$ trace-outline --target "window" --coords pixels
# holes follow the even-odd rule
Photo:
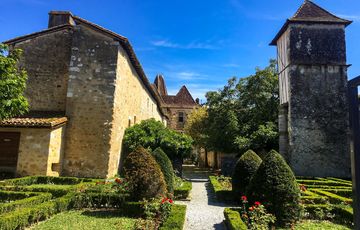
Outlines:
[[[135,125],[137,120],[135,119],[137,118],[135,114],[134,119],[134,123]]]
[[[182,122],[180,123],[184,122],[184,112],[179,112],[178,115],[178,122]]]

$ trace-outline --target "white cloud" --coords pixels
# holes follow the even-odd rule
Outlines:
[[[222,67],[229,68],[237,68],[241,67],[241,65],[234,63],[225,63],[227,64],[223,64]]]
[[[338,14],[340,15],[336,15],[338,16],[345,19],[357,21],[360,21],[360,15],[352,15]]]
[[[153,41],[150,43],[154,46],[159,47],[171,48],[182,49],[209,49],[207,50],[217,49],[217,47],[209,43],[206,43],[193,41],[187,44],[182,44],[176,43],[166,40],[156,40],[158,41]]]

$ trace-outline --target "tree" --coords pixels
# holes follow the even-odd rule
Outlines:
[[[170,129],[164,126],[161,122],[156,120],[152,118],[153,119],[144,120],[137,124],[131,127],[126,129],[123,141],[125,154],[135,151],[137,147],[142,146],[152,151],[159,147],[167,154],[170,159],[179,158],[177,157],[183,158],[189,156],[191,152],[192,148],[192,144],[193,140],[188,136]]]
[[[206,107],[198,107],[200,108],[195,108],[191,113],[187,119],[187,121],[184,129],[186,134],[192,137],[194,141],[194,144],[199,147],[206,147],[208,138],[207,132],[207,128],[208,114]]]
[[[270,60],[269,66],[264,69],[257,68],[255,74],[245,78],[241,78],[239,81],[234,77],[230,79],[223,89],[215,92],[209,92],[206,94],[207,102],[206,104],[208,113],[207,130],[208,138],[208,146],[213,150],[230,153],[237,152],[243,153],[249,149],[253,149],[257,152],[263,152],[272,149],[278,149],[278,131],[277,124],[279,97],[278,88],[278,83],[275,60]]]
[[[0,120],[17,116],[21,115],[27,112],[29,106],[27,101],[24,95],[24,91],[26,87],[27,75],[26,71],[21,69],[17,66],[19,60],[21,56],[22,51],[19,49],[15,49],[10,52],[7,46],[0,43]]]

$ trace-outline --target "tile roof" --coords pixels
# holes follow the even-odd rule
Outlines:
[[[270,44],[271,45],[276,45],[276,42],[285,31],[290,23],[309,23],[309,22],[333,24],[343,24],[346,26],[352,23],[352,21],[340,18],[331,13],[317,5],[311,1],[309,0],[305,0],[304,2],[292,17],[288,19],[281,29],[277,34]]]
[[[23,116],[2,120],[0,122],[0,127],[16,127],[37,128],[55,128],[64,125],[68,121],[67,117],[65,117],[63,112],[41,111],[33,111]]]
[[[185,85],[184,85],[175,96],[173,95],[162,95],[163,101],[164,99],[165,104],[172,105],[197,105],[197,104],[192,97]]]

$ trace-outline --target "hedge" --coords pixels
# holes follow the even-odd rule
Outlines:
[[[50,193],[55,197],[60,197],[65,195],[70,192],[74,192],[80,188],[84,188],[90,185],[91,184],[80,183],[82,184],[72,185],[59,185],[51,184],[53,185],[47,184],[37,184],[26,186],[0,186],[0,190],[11,191],[16,191],[33,192],[37,192]]]
[[[233,194],[232,190],[225,188],[219,183],[216,177],[217,176],[209,176],[210,184],[215,194],[218,201],[227,202],[231,202],[235,200],[234,194]]]
[[[350,186],[351,188],[351,184],[350,184],[346,182],[335,181],[327,180],[317,180],[301,179],[297,179],[297,183],[302,184],[306,185],[304,186],[314,185],[319,186],[317,185],[330,186],[344,186],[346,187]]]
[[[58,213],[62,211],[68,210],[70,207],[73,194],[68,194],[65,196],[61,197],[54,200],[43,203],[29,207],[23,208],[7,213],[0,215],[0,230],[10,230],[14,229],[23,228],[31,224],[47,218],[54,214]]]
[[[307,204],[306,206],[305,204],[305,209],[309,214],[309,218],[312,219],[316,219],[318,210],[323,210],[323,211],[331,213],[335,217],[335,221],[339,223],[345,224],[351,227],[353,220],[353,209],[349,206],[340,205],[324,204]]]
[[[335,194],[327,191],[325,191],[321,189],[312,189],[310,190],[318,194],[328,197],[331,203],[338,204],[345,202],[345,203],[350,204],[352,203],[352,199],[346,198]]]
[[[165,222],[161,224],[160,230],[181,230],[184,228],[186,212],[186,206],[184,205],[173,205],[171,209],[170,215],[168,217]]]
[[[244,230],[248,229],[247,226],[242,220],[240,216],[239,209],[231,208],[226,208],[224,209],[225,223],[226,225],[229,230]]]
[[[83,193],[78,193],[74,194],[73,200],[73,204],[74,208],[119,208],[123,206],[128,196],[128,194],[108,193],[102,193],[87,192]]]
[[[189,196],[192,189],[192,183],[187,181],[184,181],[180,187],[176,188],[175,187],[174,194],[174,198],[177,199],[187,199]]]
[[[80,178],[70,177],[61,177],[41,176],[29,176],[25,177],[6,180],[0,184],[9,185],[22,185],[43,184],[49,184],[68,185],[73,185],[85,182],[93,182],[100,181],[97,179]]]
[[[53,196],[49,193],[37,193],[39,194],[33,193],[24,193],[30,195],[26,198],[24,198],[13,201],[9,203],[0,203],[0,214],[1,214],[12,211],[16,209],[31,207],[35,205],[40,204],[46,201],[49,201],[52,197]]]

